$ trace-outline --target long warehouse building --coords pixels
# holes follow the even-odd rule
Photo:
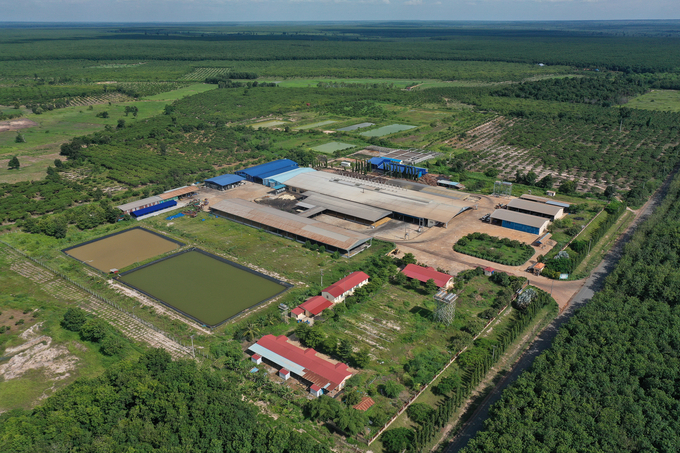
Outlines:
[[[548,218],[534,216],[504,209],[497,209],[489,216],[494,224],[499,224],[504,227],[533,234],[539,235],[546,231],[550,222]]]
[[[392,212],[393,217],[402,220],[412,221],[422,226],[430,227],[439,224],[447,226],[452,219],[466,210],[472,209],[472,204],[463,201],[446,198],[428,193],[415,191],[403,188],[330,173],[321,171],[294,176],[285,183],[293,193],[304,193],[308,191],[385,210]]]
[[[289,238],[302,242],[310,241],[324,246],[328,249],[339,252],[348,256],[353,256],[371,245],[372,238],[363,234],[345,229],[262,205],[239,199],[229,199],[218,202],[210,208],[211,212],[218,216]]]
[[[564,216],[564,208],[547,204],[530,201],[523,199],[512,199],[507,205],[507,209],[513,211],[534,216],[547,218],[553,221]]]

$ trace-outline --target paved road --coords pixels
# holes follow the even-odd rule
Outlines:
[[[570,319],[578,308],[584,305],[593,297],[594,293],[602,288],[606,277],[613,270],[621,255],[625,244],[630,238],[639,224],[648,217],[661,202],[665,196],[669,185],[674,175],[672,173],[663,185],[643,207],[639,210],[636,218],[587,280],[579,292],[574,296],[566,309],[548,325],[514,365],[512,369],[486,398],[465,425],[454,440],[443,451],[447,453],[454,453],[460,451],[477,432],[483,429],[484,421],[488,418],[490,406],[499,400],[503,390],[517,379],[520,374],[531,366],[535,358],[550,346],[560,327]]]

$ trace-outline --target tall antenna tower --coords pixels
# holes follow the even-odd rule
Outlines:
[[[493,196],[504,197],[510,197],[512,190],[512,183],[503,181],[494,181],[494,189]]]
[[[433,314],[434,320],[441,322],[447,325],[451,325],[455,318],[455,314],[457,295],[455,294],[451,294],[444,290],[441,290],[433,296],[437,306]]]

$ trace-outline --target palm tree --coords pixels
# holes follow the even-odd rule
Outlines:
[[[256,337],[259,332],[259,327],[256,323],[250,322],[245,326],[244,330],[243,335],[248,341],[252,341]]]

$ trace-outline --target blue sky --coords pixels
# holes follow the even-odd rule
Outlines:
[[[93,21],[118,22],[256,21],[409,20],[567,20],[680,19],[680,0],[398,0],[0,0],[0,21],[70,21],[89,22]]]

